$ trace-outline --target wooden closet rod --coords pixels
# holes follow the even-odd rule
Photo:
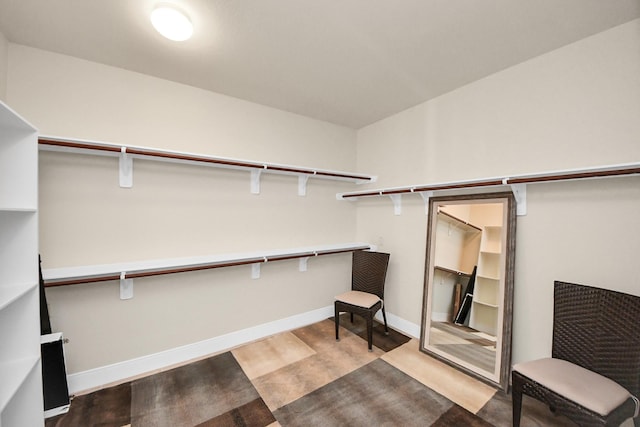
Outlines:
[[[294,259],[351,252],[370,249],[371,247],[367,245],[342,249],[335,249],[303,252],[303,253],[280,255],[254,257],[242,259],[235,261],[223,261],[205,264],[190,266],[166,268],[167,269],[155,269],[147,271],[137,271],[127,272],[122,275],[112,273],[83,278],[71,279],[64,279],[44,280],[44,287],[52,287],[81,284],[86,284],[107,281],[114,281],[122,279],[130,279],[170,274],[198,271],[202,270],[226,267],[246,265]]]
[[[358,192],[352,192],[339,194],[339,198],[343,199],[374,196],[382,196],[445,190],[498,186],[547,182],[575,180],[582,179],[611,177],[640,174],[640,163],[614,166],[607,166],[591,168],[525,175],[501,178],[491,178],[475,180],[443,183],[430,185],[421,185],[405,187],[374,190]]]
[[[43,146],[58,147],[74,149],[100,151],[108,152],[116,154],[124,153],[134,155],[195,162],[207,163],[222,166],[268,171],[281,172],[331,178],[338,178],[370,182],[375,180],[371,176],[303,168],[298,167],[245,161],[185,153],[157,150],[139,147],[134,147],[85,142],[79,142],[42,137],[38,139],[39,145]]]

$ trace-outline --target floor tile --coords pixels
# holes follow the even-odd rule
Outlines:
[[[232,353],[242,368],[249,379],[256,378],[308,357],[316,353],[315,351],[296,336],[289,332],[285,332],[254,343],[248,344],[232,351]]]
[[[193,426],[216,417],[259,398],[258,394],[232,355],[228,352],[132,382],[131,424],[136,427]]]
[[[375,426],[380,425],[399,426],[429,426],[453,405],[449,400],[431,390],[382,360],[378,359],[275,411],[274,414],[280,423],[287,426]]]
[[[496,393],[495,389],[419,351],[417,339],[412,340],[390,352],[385,354],[382,359],[439,393],[453,401],[474,414],[478,412],[491,398]]]
[[[359,337],[345,330],[340,341],[335,341],[333,334],[326,334],[333,329],[333,322],[324,321],[297,330],[292,332],[307,345],[315,350],[316,354],[260,377],[252,379],[253,384],[263,398],[270,409],[274,410],[301,397],[378,358],[384,353],[379,349],[369,352],[365,342]]]
[[[267,408],[262,399],[257,399],[253,401],[232,410],[213,419],[200,424],[195,427],[225,427],[229,426],[246,427],[261,427],[272,426],[276,421],[271,411]]]
[[[334,324],[331,318],[320,322],[241,347],[235,350],[122,384],[75,397],[69,413],[46,420],[46,427],[89,426],[95,427],[184,426],[248,426],[273,427],[305,425],[369,425],[502,426],[511,426],[511,399],[509,395],[495,389],[419,351],[417,340],[406,337],[393,338],[381,346],[392,349],[386,353],[376,346],[368,353],[366,341],[362,336],[363,322],[342,322],[339,342],[335,340]],[[573,426],[566,418],[553,415],[545,405],[525,396],[523,402],[522,427]]]
[[[45,427],[65,427],[88,426],[125,426],[131,422],[131,383],[125,383],[120,385],[103,389],[88,394],[76,396],[72,401],[70,409],[68,413],[47,419],[45,422]]]
[[[546,405],[534,399],[524,396],[521,417],[521,427],[545,427],[549,426],[560,427],[574,427],[577,425],[565,417],[553,414]],[[493,425],[498,426],[512,426],[512,403],[510,395],[503,392],[497,392],[492,398],[477,414]]]
[[[385,334],[384,324],[374,320],[373,325],[373,345],[386,352],[390,351],[407,342],[411,338],[398,332],[391,328],[389,328],[389,333]],[[359,336],[365,340],[367,340],[367,336],[366,321],[360,316],[354,315],[354,321],[350,322],[350,317],[348,313],[344,313],[340,315],[340,326],[345,328]],[[329,320],[333,321],[333,317]]]
[[[432,424],[432,427],[462,427],[460,426],[469,427],[493,427],[493,425],[463,408],[457,405],[453,405],[450,409],[440,416],[436,422]]]

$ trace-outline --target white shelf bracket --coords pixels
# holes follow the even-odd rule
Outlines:
[[[394,215],[401,215],[402,211],[402,198],[401,194],[392,194],[388,196],[391,198],[394,206]]]
[[[309,175],[298,175],[298,195],[301,196],[306,196],[307,184],[309,177]]]
[[[258,279],[260,278],[261,270],[261,263],[253,263],[255,264],[251,264],[252,269],[251,274],[251,278],[254,279]],[[265,256],[263,262],[267,262],[268,260]]]
[[[513,193],[517,204],[516,212],[517,216],[525,216],[527,213],[527,197],[526,186],[525,182],[520,184],[510,184]]]
[[[254,169],[252,170],[251,171],[251,194],[260,194],[260,180],[263,170],[259,169]]]
[[[433,191],[425,191],[423,192],[419,192],[419,193],[423,200],[425,205],[425,214],[429,215],[429,203],[430,199],[433,195]]]
[[[302,272],[306,272],[307,270],[309,257],[299,258],[299,271]]]
[[[133,279],[126,279],[126,272],[121,272],[120,277],[120,299],[122,300],[133,299]]]
[[[119,183],[120,187],[125,188],[132,188],[133,184],[133,159],[126,151],[126,147],[122,146],[119,158]]]

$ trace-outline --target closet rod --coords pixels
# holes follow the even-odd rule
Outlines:
[[[305,258],[316,256],[329,255],[371,249],[370,245],[363,245],[342,249],[336,249],[313,251],[309,251],[297,254],[254,257],[242,259],[235,261],[225,261],[193,266],[159,269],[148,271],[138,271],[128,272],[122,275],[118,274],[107,274],[84,278],[44,280],[44,287],[52,287],[81,284],[86,284],[107,281],[112,281],[124,279],[130,279],[162,275],[197,271],[217,268],[255,264],[294,259]]]
[[[185,161],[199,162],[230,167],[245,168],[264,171],[272,171],[323,177],[354,180],[368,182],[373,182],[375,179],[371,176],[354,174],[332,171],[302,168],[292,166],[252,162],[192,154],[158,150],[139,147],[135,147],[112,145],[102,143],[78,142],[47,137],[41,137],[38,141],[40,146],[58,147],[74,149],[101,151],[117,154],[123,153],[123,148],[127,154]]]
[[[628,164],[571,170],[522,175],[512,177],[498,178],[490,178],[475,180],[451,182],[429,185],[422,185],[357,192],[342,193],[338,195],[338,199],[344,199],[373,196],[384,196],[400,194],[426,192],[433,191],[510,185],[575,180],[593,178],[600,178],[640,174],[640,163]]]

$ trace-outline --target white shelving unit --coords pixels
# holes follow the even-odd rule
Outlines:
[[[0,343],[0,427],[42,426],[44,419],[40,351],[39,302],[37,190],[38,161],[37,130],[0,101]]]
[[[478,261],[478,267],[472,307],[470,317],[470,327],[493,336],[497,336],[500,304],[499,297],[502,293],[501,289],[503,278],[500,271],[504,271],[502,247],[502,234],[503,226],[483,226],[483,230]]]

